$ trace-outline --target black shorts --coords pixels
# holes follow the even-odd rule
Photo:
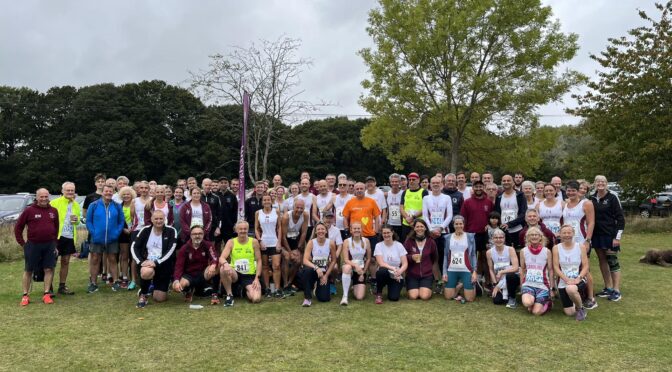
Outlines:
[[[299,248],[298,243],[299,243],[299,239],[297,238],[292,238],[286,237],[290,250],[296,250]]]
[[[306,241],[312,239],[312,234],[314,227],[312,226],[308,226],[307,228],[306,237]]]
[[[483,252],[487,251],[487,246],[489,238],[487,232],[483,232],[479,233],[475,233],[475,243],[476,251],[479,252]]]
[[[519,232],[511,233],[506,232],[505,235],[505,244],[514,248],[518,250],[522,248],[522,247],[519,241]]]
[[[344,241],[351,236],[348,230],[340,230],[341,239]]]
[[[237,273],[238,279],[232,286],[232,292],[235,297],[246,298],[247,290],[246,292],[246,287],[254,282],[255,274],[245,274]]]
[[[565,288],[558,288],[559,295],[564,309],[565,308],[573,307],[574,305],[573,301],[570,299],[567,293]],[[585,290],[586,286],[586,279],[584,278],[578,285],[579,294],[581,294],[581,292]]]
[[[278,255],[281,253],[280,250],[276,249],[276,247],[266,247],[266,250],[261,250],[261,255],[264,256],[273,256]]]
[[[204,272],[202,272],[195,276],[189,275],[191,274],[184,273],[181,278],[185,279],[190,283],[188,287],[198,289],[203,289],[207,285],[207,281],[204,276]]]
[[[363,285],[367,284],[366,279],[366,273],[365,271],[363,275],[359,275],[356,271],[352,270],[351,277],[351,285],[358,285],[362,284]],[[361,282],[360,278],[362,278]]]
[[[154,290],[158,291],[167,292],[170,286],[171,281],[174,267],[174,260],[169,260],[155,267],[155,274],[152,280],[154,286]],[[138,264],[138,275],[139,277],[140,267]]]
[[[28,242],[24,244],[23,251],[24,249],[25,269],[26,272],[33,272],[45,269],[54,269],[57,259],[56,242],[40,243],[34,243]]]
[[[591,240],[591,247],[597,249],[609,250],[618,251],[620,250],[620,246],[614,246],[613,243],[614,237],[608,235],[604,235],[594,234]]]
[[[415,289],[424,288],[432,289],[433,281],[434,280],[433,276],[426,277],[422,278],[415,278],[407,275],[406,280],[406,287],[407,291]]]
[[[126,233],[122,231],[120,235],[119,234],[118,242],[121,244],[129,244],[132,242],[131,239],[131,235],[130,233]]]
[[[61,236],[58,241],[57,244],[57,248],[56,246],[59,256],[71,255],[75,253],[76,253],[76,248],[73,239],[67,238]]]

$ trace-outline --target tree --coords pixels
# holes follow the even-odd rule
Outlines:
[[[417,159],[427,165],[449,165],[453,172],[462,164],[460,156],[466,141],[477,142],[484,129],[496,133],[523,132],[537,122],[536,110],[540,105],[557,100],[572,86],[582,80],[582,75],[574,71],[557,72],[558,66],[574,57],[578,48],[576,34],[562,34],[559,22],[551,20],[551,8],[541,6],[540,0],[428,0],[420,1],[380,0],[380,8],[370,11],[368,32],[375,42],[375,49],[364,49],[359,51],[370,71],[371,78],[362,82],[369,95],[360,98],[360,104],[374,116],[371,124],[361,132],[364,146],[381,148],[398,168],[407,159]]]
[[[639,11],[639,15],[648,25],[629,30],[627,36],[608,39],[609,43],[604,52],[590,57],[601,65],[603,69],[598,75],[598,80],[588,83],[588,93],[575,96],[578,100],[578,108],[568,111],[587,118],[587,129],[597,143],[598,158],[608,176],[620,176],[622,186],[642,192],[655,192],[661,190],[670,180],[672,169],[672,135],[669,130],[672,119],[672,25],[671,21],[672,1],[664,5],[656,4],[656,8],[661,12],[659,20],[653,20],[643,11]]]
[[[202,94],[205,99],[213,99],[242,106],[243,91],[251,93],[250,126],[248,130],[247,164],[248,173],[252,181],[267,178],[269,157],[274,146],[277,135],[276,129],[279,122],[292,121],[298,114],[314,109],[315,105],[299,99],[304,90],[299,90],[300,82],[300,74],[311,65],[311,61],[296,55],[301,44],[300,40],[283,37],[273,42],[262,40],[260,48],[253,44],[246,48],[236,46],[230,54],[226,55],[217,54],[210,56],[210,70],[192,74],[192,89]],[[239,127],[242,123],[231,123]]]

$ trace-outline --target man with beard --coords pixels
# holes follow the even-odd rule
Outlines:
[[[477,254],[477,270],[476,272],[489,280],[489,275],[486,275],[488,270],[486,255],[488,241],[489,239],[486,227],[489,221],[489,214],[493,211],[494,206],[491,200],[487,198],[484,192],[484,183],[478,179],[472,186],[472,196],[464,202],[460,214],[465,218],[465,226],[464,230],[469,233],[473,233],[475,237],[475,242]]]
[[[496,197],[494,210],[501,215],[501,227],[505,234],[505,244],[516,249],[522,248],[518,235],[522,228],[525,218],[525,213],[527,209],[527,202],[523,192],[518,192],[513,188],[514,184],[513,178],[509,175],[504,175],[501,181],[503,189],[503,193]]]
[[[452,205],[452,209],[454,213],[461,210],[462,205],[464,201],[462,193],[458,190],[457,185],[457,179],[455,174],[450,173],[445,176],[444,181],[444,187],[442,191],[443,194],[448,195],[451,199]],[[455,231],[451,220],[449,227],[451,233]],[[464,173],[461,174],[464,176]]]

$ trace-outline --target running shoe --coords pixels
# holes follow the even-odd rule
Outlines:
[[[288,286],[283,289],[283,293],[287,296],[294,296],[296,292],[295,288],[291,287],[292,286]]]
[[[234,304],[234,300],[233,296],[229,294],[229,295],[226,296],[224,304],[224,307],[232,307]]]
[[[109,285],[113,285],[114,284],[114,280],[111,274],[108,273],[107,276],[108,274],[108,283]]]
[[[220,304],[220,300],[217,294],[215,293],[214,292],[211,296],[211,305],[218,305]]]
[[[382,295],[376,295],[375,300],[375,304],[383,304],[383,300]]]
[[[441,294],[443,291],[444,287],[444,283],[441,281],[437,281],[436,284],[434,292],[436,294]]]
[[[70,290],[67,286],[63,285],[64,286],[59,286],[58,293],[60,295],[74,295],[74,292]]]
[[[282,290],[280,289],[275,292],[274,297],[280,299],[284,299],[286,297]]]
[[[340,302],[340,305],[343,306],[348,306],[348,298],[344,296]]]
[[[609,301],[612,301],[617,302],[621,300],[621,294],[619,291],[613,290],[609,297],[608,298]]]
[[[374,295],[377,293],[377,283],[374,281],[372,281],[370,287],[370,292],[373,296]]]
[[[307,299],[304,299],[303,304],[302,302],[302,307],[310,307],[312,303],[311,300]]]
[[[130,281],[130,282],[127,287],[129,291],[135,290],[137,287],[135,282],[134,281]]]
[[[506,305],[507,308],[514,309],[517,307],[517,303],[515,298],[511,297],[510,297]]]
[[[143,294],[140,294],[139,297],[138,301],[136,305],[136,308],[143,308],[147,305],[148,301],[147,296]]]
[[[598,297],[607,298],[612,294],[613,290],[614,289],[608,288],[604,288],[602,291],[596,294]]]
[[[460,295],[457,295],[457,296],[453,298],[453,299],[461,304],[465,304],[466,302],[465,298]]]
[[[203,293],[203,295],[207,297],[212,295],[214,291],[212,287],[209,286],[209,287],[204,288]],[[150,289],[153,290],[153,285],[150,285]]]
[[[87,288],[87,293],[92,293],[97,292],[99,288],[97,287],[99,286],[92,282],[91,281]]]
[[[28,295],[23,295],[20,304],[20,306],[26,306],[30,303],[30,299]]]
[[[43,303],[46,304],[53,304],[54,302],[50,293],[45,293],[42,298]]]
[[[106,273],[104,274],[102,274],[101,279],[103,282],[107,282],[108,278],[108,274]]]
[[[193,291],[190,290],[184,293],[184,298],[185,302],[190,303],[192,302],[193,298]]]
[[[578,321],[582,321],[586,319],[586,310],[582,307],[577,311],[575,315],[575,319]]]
[[[549,300],[544,303],[542,311],[542,315],[543,315],[551,311],[552,307],[552,301]]]
[[[112,284],[111,289],[112,291],[116,292],[120,290],[121,288],[119,281],[116,281]]]
[[[332,295],[336,295],[337,291],[337,289],[335,285],[335,284],[331,283],[333,284],[330,284],[330,294]]]
[[[595,299],[589,299],[584,302],[584,308],[588,310],[591,310],[597,308],[598,306],[597,301],[596,303]]]

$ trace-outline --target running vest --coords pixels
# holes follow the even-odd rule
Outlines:
[[[308,211],[309,215],[310,216],[312,216],[312,210],[313,194],[309,193],[306,197],[301,194],[297,195],[296,198],[298,198],[304,201],[305,209],[303,210]],[[309,217],[308,222],[308,226],[311,227],[312,225],[312,218],[313,217]]]
[[[237,237],[233,239],[233,247],[230,256],[234,268],[237,273],[255,275],[256,273],[256,265],[255,256],[252,239],[248,238],[245,244],[240,243]]]
[[[316,198],[316,207],[317,207],[320,220],[323,220],[324,214],[324,208],[328,205],[332,198],[332,193],[328,193],[326,197],[321,195],[317,195]]]
[[[267,215],[262,208],[258,213],[258,221],[260,225],[262,232],[261,240],[267,248],[276,247],[278,242],[277,229],[278,214],[275,210],[271,210]]]
[[[354,197],[349,194],[338,194],[334,199],[334,204],[336,220],[336,227],[340,230],[345,230],[343,211],[348,201]]]
[[[404,196],[404,208],[407,213],[412,213],[416,216],[421,215],[422,209],[422,195],[424,191],[421,187],[418,190],[414,191],[407,189]],[[405,218],[402,222],[406,226],[410,226]]]
[[[560,230],[560,220],[563,214],[562,205],[562,201],[558,199],[555,205],[551,207],[547,207],[544,201],[540,202],[539,207],[539,214],[540,218],[547,228],[557,236]]]
[[[300,236],[301,230],[304,220],[304,212],[301,213],[297,222],[295,223],[293,220],[293,212],[289,212],[288,225],[288,229],[286,237],[290,239],[296,239]]]
[[[504,246],[503,252],[500,254],[494,246],[490,250],[491,254],[491,258],[493,262],[493,268],[496,275],[499,271],[504,270],[511,268],[511,261],[509,247],[508,246]]]
[[[548,276],[547,259],[550,252],[547,248],[542,247],[540,253],[536,255],[531,252],[528,247],[525,247],[522,252],[524,256],[526,268],[526,275],[522,285],[545,290],[549,290],[550,283]]]
[[[313,243],[311,255],[312,255],[312,263],[322,269],[326,269],[329,262],[330,252],[330,239],[325,239],[324,245],[320,245],[317,238],[314,238],[312,241]]]
[[[508,196],[504,193],[502,194],[500,202],[501,214],[501,224],[507,224],[517,218],[518,214],[517,193],[514,192],[512,196]],[[519,233],[522,229],[522,224],[517,226],[508,228],[508,233]]]
[[[401,226],[402,222],[401,214],[400,210],[401,198],[402,191],[401,190],[394,195],[391,190],[387,193],[387,197],[386,202],[387,202],[389,215],[388,216],[388,224],[392,226]]]
[[[145,203],[146,202],[142,201],[141,197],[137,197],[134,199],[135,207],[135,218],[137,219],[138,223],[134,231],[138,231],[142,229],[145,225],[144,216]]]
[[[445,232],[443,225],[448,213],[448,208],[452,208],[452,199],[448,196],[444,194],[437,195],[429,194],[423,198],[423,217],[424,215],[424,211],[427,210],[427,214],[424,220],[428,223],[430,230],[440,229],[441,234]]]
[[[527,209],[535,209],[536,206],[538,201],[537,201],[536,197],[533,197],[533,200],[531,204],[529,203],[527,203]],[[527,198],[526,199],[527,201]]]
[[[468,254],[468,237],[466,233],[463,233],[461,238],[457,238],[454,233],[450,235],[450,257],[447,271],[458,272],[471,272],[472,263],[469,262]]]
[[[124,218],[126,225],[126,226],[130,228],[132,226],[132,222],[131,209],[130,205],[128,206],[123,206],[122,204],[123,215],[124,213]]]
[[[359,243],[355,243],[352,237],[347,239],[348,243],[348,250],[349,258],[352,262],[356,264],[362,268],[364,268],[365,261],[366,257],[366,250],[364,246],[364,241],[361,239]]]
[[[167,225],[169,225],[168,224],[169,204],[166,201],[163,208],[157,208],[156,203],[155,201],[153,206],[154,210],[154,211],[159,210],[161,210],[164,214],[164,224]]]
[[[581,251],[579,243],[573,243],[573,247],[569,250],[566,249],[562,243],[558,245],[558,258],[560,267],[565,276],[571,279],[575,279],[579,277],[581,266]],[[564,288],[568,285],[561,278],[558,284],[558,288]]]
[[[585,215],[583,208],[583,206],[587,199],[582,199],[575,206],[570,208],[568,204],[566,204],[563,210],[562,215],[564,223],[571,225],[574,229],[574,237],[573,241],[577,243],[583,243],[585,239],[587,227]]]

